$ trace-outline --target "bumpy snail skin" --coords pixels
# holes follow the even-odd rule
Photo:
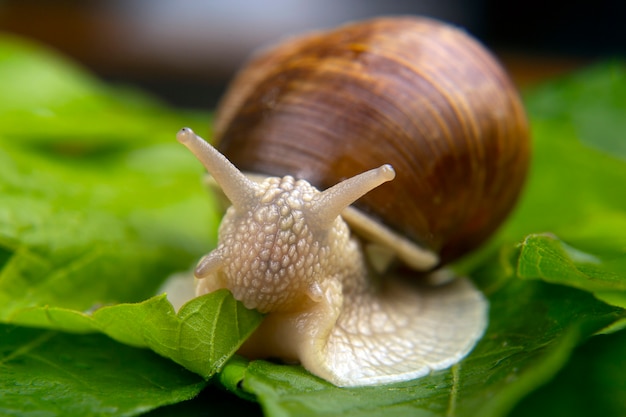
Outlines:
[[[393,169],[388,165],[362,173],[321,192],[305,181],[290,177],[270,178],[259,184],[249,180],[212,147],[188,129],[182,129],[177,138],[198,157],[215,179],[233,205],[227,212],[220,227],[218,247],[199,262],[195,274],[198,279],[197,296],[225,287],[246,306],[268,314],[262,325],[241,350],[250,357],[274,357],[300,361],[307,370],[339,386],[363,386],[409,380],[455,363],[468,353],[486,328],[487,303],[469,281],[461,279],[440,287],[422,287],[386,277],[375,276],[362,255],[359,242],[353,238],[340,215],[347,206],[372,189],[395,177]]]

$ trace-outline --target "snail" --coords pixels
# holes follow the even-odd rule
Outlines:
[[[444,266],[472,250],[491,236],[513,207],[523,185],[529,159],[530,144],[526,117],[518,94],[502,68],[486,49],[464,32],[439,21],[415,17],[384,17],[348,24],[335,29],[290,39],[255,56],[234,80],[218,108],[215,123],[215,148],[186,128],[176,137],[197,156],[231,203],[218,230],[218,247],[200,260],[195,270],[197,296],[227,287],[242,304],[267,314],[261,326],[240,349],[249,358],[270,357],[299,362],[310,372],[340,387],[365,386],[410,380],[453,365],[467,355],[483,335],[488,321],[488,302],[468,278],[455,278],[436,285],[428,277],[449,276]]]

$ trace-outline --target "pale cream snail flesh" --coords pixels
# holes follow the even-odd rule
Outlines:
[[[248,358],[279,358],[289,361],[298,361],[310,372],[338,386],[346,387],[384,384],[414,379],[453,365],[466,356],[483,334],[487,324],[488,302],[469,280],[460,278],[439,286],[406,282],[400,278],[377,272],[362,253],[361,242],[351,234],[341,214],[358,198],[395,177],[394,169],[388,164],[359,174],[321,192],[304,180],[297,180],[290,176],[270,177],[259,183],[249,179],[215,149],[188,129],[182,129],[176,137],[195,154],[222,189],[232,205],[227,211],[219,228],[217,248],[201,259],[194,273],[197,279],[196,296],[226,288],[247,307],[267,314],[262,325],[240,350]],[[436,263],[427,253],[423,261],[426,265]]]

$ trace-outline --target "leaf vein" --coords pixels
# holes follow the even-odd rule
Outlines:
[[[48,341],[57,334],[56,332],[47,332],[29,342],[29,343],[23,345],[6,356],[0,360],[0,364],[4,365],[18,357],[26,355]]]

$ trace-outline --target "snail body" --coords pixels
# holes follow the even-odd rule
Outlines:
[[[487,325],[488,302],[469,280],[462,277],[435,287],[424,280],[406,279],[425,275],[400,268],[393,262],[378,263],[366,248],[382,246],[412,270],[428,271],[466,253],[488,237],[508,214],[521,188],[528,163],[529,143],[524,114],[518,97],[503,71],[483,48],[461,31],[425,18],[381,18],[291,40],[259,55],[242,71],[223,100],[215,122],[217,150],[186,128],[177,137],[198,157],[231,203],[219,228],[217,248],[201,259],[195,271],[197,296],[225,287],[246,306],[268,314],[260,327],[240,351],[250,357],[274,357],[300,362],[311,372],[339,386],[373,385],[414,379],[462,360],[481,337]]]
[[[321,192],[304,180],[295,180],[292,176],[270,177],[259,183],[250,180],[215,149],[187,128],[178,133],[178,140],[193,152],[213,176],[233,205],[227,211],[220,225],[218,247],[200,260],[194,272],[197,279],[196,296],[227,288],[246,306],[268,314],[261,326],[242,348],[241,353],[249,357],[278,357],[291,361],[297,360],[310,372],[339,386],[364,386],[408,380],[423,376],[434,370],[446,368],[466,355],[483,333],[487,322],[487,302],[466,278],[438,288],[424,287],[417,291],[399,280],[377,281],[378,275],[369,267],[358,241],[353,237],[340,213],[359,197],[396,176],[389,164],[357,175]]]

